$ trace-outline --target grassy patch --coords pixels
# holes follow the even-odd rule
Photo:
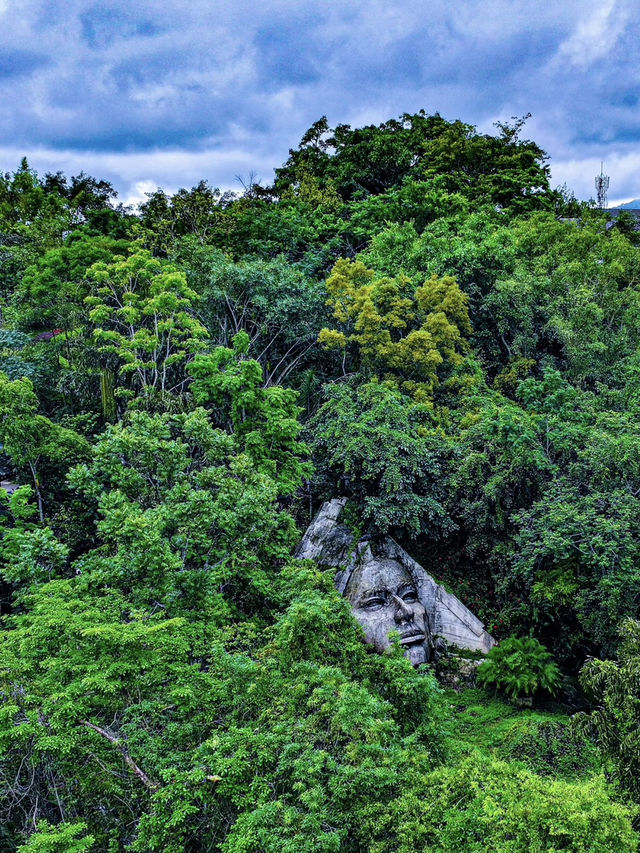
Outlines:
[[[567,779],[583,778],[599,771],[603,765],[596,747],[573,729],[568,715],[550,711],[520,708],[479,688],[445,692],[451,711],[451,725],[449,742],[450,754],[454,761],[479,752],[491,758],[518,762],[536,773]]]

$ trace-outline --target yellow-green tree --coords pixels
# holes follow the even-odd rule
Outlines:
[[[328,301],[340,328],[322,330],[318,340],[327,347],[342,350],[344,354],[355,358],[360,369],[369,377],[376,376],[410,394],[419,402],[431,401],[434,390],[450,370],[462,362],[471,328],[468,311],[468,299],[452,276],[438,277],[434,275],[417,288],[406,275],[376,278],[375,272],[360,261],[339,259],[327,281]]]

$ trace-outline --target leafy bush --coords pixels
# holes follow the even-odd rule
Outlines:
[[[569,723],[558,720],[543,720],[527,718],[515,720],[506,736],[500,752],[502,757],[522,761],[533,771],[543,775],[569,777],[578,777],[597,770],[600,763],[599,752],[595,746]]]
[[[491,686],[513,698],[533,696],[540,689],[554,694],[560,681],[560,670],[552,660],[551,655],[545,647],[534,638],[525,638],[509,637],[490,651],[485,662],[478,669],[478,681],[485,686]]]
[[[606,660],[590,659],[584,666],[580,674],[580,684],[592,699],[595,710],[589,715],[576,715],[576,724],[594,738],[612,766],[612,775],[624,790],[628,792],[637,803],[640,799],[640,621],[626,618],[619,627],[621,645],[617,660]]]
[[[415,787],[393,802],[380,816],[378,824],[378,841],[368,848],[368,853],[411,853],[418,850],[433,853],[541,853],[612,853],[630,853],[637,850],[638,839],[630,823],[635,811],[610,800],[603,780],[597,778],[583,784],[544,779],[524,770],[515,770],[513,765],[475,754],[456,766],[438,768],[423,778],[421,791]]]
[[[94,841],[93,836],[84,834],[87,828],[85,822],[69,823],[64,822],[54,827],[46,821],[38,821],[36,833],[31,836],[26,844],[22,845],[18,848],[18,853],[87,853],[93,847]]]

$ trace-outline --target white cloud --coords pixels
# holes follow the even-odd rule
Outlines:
[[[564,41],[559,50],[559,56],[570,61],[577,67],[585,68],[613,53],[619,38],[624,31],[629,17],[627,10],[616,0],[602,0],[592,10],[585,13],[586,17],[579,21],[578,25],[569,38]]]
[[[285,151],[276,164],[270,158],[257,156],[254,151],[239,148],[224,150],[209,148],[201,151],[165,150],[132,153],[81,151],[62,151],[46,148],[36,148],[28,152],[29,165],[40,173],[61,171],[68,176],[83,171],[99,178],[111,181],[119,193],[119,198],[123,203],[136,205],[145,199],[145,193],[154,191],[160,187],[170,194],[182,187],[189,188],[204,179],[222,191],[241,191],[241,186],[235,175],[246,176],[253,171],[264,183],[273,180],[273,167],[285,158]],[[0,147],[0,161],[3,169],[16,170],[25,151],[12,147]]]
[[[640,198],[640,151],[631,150],[627,152],[610,154],[604,162],[604,173],[610,176],[609,199],[609,206],[614,206],[619,203],[635,198]],[[596,197],[594,179],[600,172],[601,160],[594,157],[553,161],[552,167],[554,184],[566,183],[575,193],[578,198],[587,199]]]
[[[155,191],[157,187],[157,183],[152,180],[141,180],[135,182],[129,189],[127,195],[121,199],[122,203],[127,207],[131,207],[135,210],[143,203],[147,200],[147,196]]]
[[[238,189],[234,176],[256,171],[266,183],[308,127],[325,113],[331,123],[375,123],[422,108],[493,131],[492,122],[534,113],[524,131],[551,154],[555,182],[567,180],[581,197],[593,195],[593,163],[604,157],[606,166],[640,140],[640,86],[632,28],[640,26],[640,8],[634,0],[564,0],[551,4],[536,0],[441,0],[334,0],[320,5],[314,0],[243,0],[214,4],[209,0],[137,0],[109,0],[108,9],[97,0],[0,0],[0,55],[0,77],[7,77],[0,102],[0,170],[15,168],[24,153],[39,171],[89,172],[112,181],[125,199],[138,200],[147,181],[170,190],[207,178],[214,187]],[[611,171],[612,186],[632,195],[633,175]]]

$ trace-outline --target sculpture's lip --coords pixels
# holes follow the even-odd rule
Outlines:
[[[418,643],[424,641],[426,637],[425,633],[419,631],[406,635],[402,636],[400,640],[401,645]]]

